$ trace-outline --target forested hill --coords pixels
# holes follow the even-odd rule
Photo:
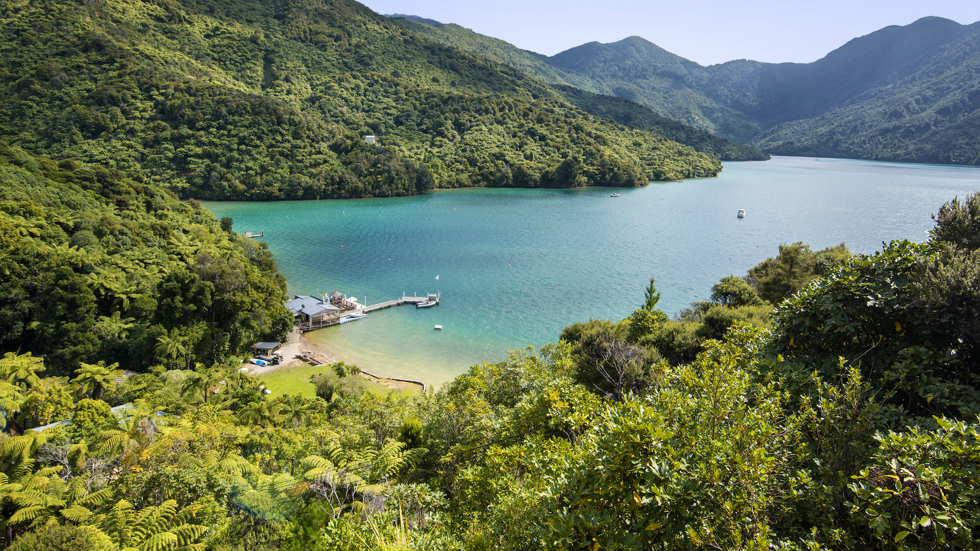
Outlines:
[[[641,38],[633,36],[613,44],[588,43],[550,57],[524,53],[537,64],[530,73],[537,76],[555,74],[551,82],[568,84],[594,93],[613,95],[641,104],[659,114],[733,140],[756,146],[774,154],[829,156],[940,163],[980,164],[980,64],[980,23],[965,25],[937,17],[926,17],[906,26],[891,26],[851,41],[816,62],[775,64],[741,60],[705,67],[669,52]],[[447,35],[451,26],[443,25],[433,31]],[[508,62],[508,55],[497,59]]]
[[[232,220],[220,221],[194,201],[179,202],[170,190],[132,179],[119,171],[66,159],[59,161],[37,157],[0,141],[0,354],[17,351],[46,357],[47,376],[67,376],[82,363],[118,363],[124,369],[143,371],[156,364],[182,369],[200,362],[212,365],[251,352],[250,346],[258,340],[282,340],[291,327],[293,318],[283,305],[287,285],[265,245],[232,233]]]
[[[566,80],[564,70],[552,65],[548,58],[522,50],[504,41],[479,34],[455,24],[438,24],[415,16],[391,15],[399,23],[416,32],[444,44],[496,61],[507,64],[536,79],[552,84],[561,95],[575,106],[595,116],[610,119],[627,126],[656,133],[723,160],[765,160],[770,157],[761,150],[716,136],[707,131],[684,124],[660,115],[643,105],[622,99],[637,99],[628,94],[618,97],[615,90],[594,82],[584,83],[573,76]],[[570,86],[568,81],[573,81],[581,87],[598,93],[593,93]]]
[[[478,185],[564,187],[583,185],[641,185],[654,180],[716,175],[722,166],[715,159],[655,135],[588,116],[545,85],[509,67],[429,41],[350,0],[110,0],[91,2],[5,0],[0,6],[0,136],[15,145],[45,156],[102,164],[168,186],[182,196],[221,199],[315,198],[406,195],[437,187]],[[363,144],[364,135],[376,135],[378,146]]]

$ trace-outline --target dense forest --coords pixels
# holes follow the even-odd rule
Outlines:
[[[505,362],[477,365],[434,393],[401,396],[371,391],[356,367],[339,363],[314,378],[315,396],[271,395],[256,377],[239,371],[244,338],[281,335],[283,283],[267,250],[232,233],[233,219],[218,220],[191,201],[178,202],[169,191],[110,169],[42,158],[6,144],[0,148],[0,176],[5,184],[0,207],[4,339],[0,367],[0,407],[6,430],[0,437],[0,522],[10,551],[205,549],[216,550],[591,549],[972,549],[980,536],[980,370],[980,194],[943,204],[928,242],[893,241],[873,255],[853,255],[842,245],[815,252],[803,243],[788,244],[744,275],[726,277],[673,319],[661,310],[654,278],[628,319],[573,323],[548,347],[513,352]]]
[[[522,51],[508,44],[453,25],[435,25],[403,20],[405,25],[436,40],[502,62],[546,82],[617,97],[645,106],[663,116],[728,139],[759,147],[772,154],[839,157],[933,163],[980,164],[980,85],[975,76],[980,67],[980,23],[965,25],[937,17],[926,17],[906,26],[891,26],[851,41],[813,63],[762,63],[743,59],[706,67],[673,54],[635,35],[612,44],[588,43],[549,57]]]
[[[42,356],[49,376],[71,375],[80,362],[117,364],[125,369],[143,371],[155,365],[194,367],[195,363],[219,364],[249,351],[256,339],[282,339],[291,328],[293,318],[284,306],[286,283],[265,245],[232,233],[231,220],[221,223],[194,201],[178,202],[172,191],[97,165],[84,165],[68,159],[55,162],[0,143],[0,352],[19,351]]]
[[[46,157],[98,164],[169,188],[182,198],[237,199],[297,199],[410,195],[436,187],[478,186],[571,187],[586,185],[637,186],[652,181],[716,175],[722,169],[718,160],[649,132],[630,128],[585,114],[547,86],[508,67],[427,40],[350,0],[197,1],[189,0],[68,2],[63,0],[30,1],[0,1],[0,133],[8,143]],[[363,143],[366,135],[376,136],[376,145]]]

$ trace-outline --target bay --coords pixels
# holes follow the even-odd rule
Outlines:
[[[500,361],[512,350],[554,342],[564,326],[591,318],[622,320],[642,303],[646,285],[652,276],[662,296],[659,307],[670,314],[710,295],[710,287],[725,275],[743,275],[748,268],[777,253],[779,244],[803,241],[815,249],[846,243],[852,252],[871,253],[892,239],[926,240],[933,223],[930,217],[944,202],[980,189],[979,168],[777,156],[769,162],[728,162],[719,178],[653,184],[635,189],[592,188],[569,190],[478,189],[440,190],[416,197],[304,202],[203,202],[218,216],[232,216],[236,232],[262,231],[288,282],[291,295],[338,291],[373,304],[409,294],[442,293],[441,306],[425,309],[403,306],[372,313],[363,320],[306,334],[337,357],[373,373],[441,385],[480,361]],[[744,219],[736,218],[738,208],[748,211]]]

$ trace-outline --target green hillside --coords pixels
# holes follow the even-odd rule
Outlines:
[[[520,49],[502,40],[477,33],[455,24],[444,24],[434,25],[418,18],[410,18],[406,16],[392,16],[393,20],[419,34],[442,44],[498,62],[508,65],[537,80],[551,84],[569,84],[562,78],[561,73],[540,57],[532,53]]]
[[[659,115],[642,105],[659,105],[666,110],[665,100],[653,99],[659,88],[655,87],[652,91],[638,87],[636,93],[628,92],[626,88],[603,85],[605,78],[585,79],[574,71],[566,71],[552,59],[522,50],[504,41],[476,33],[455,24],[434,25],[404,16],[396,16],[399,23],[420,34],[439,42],[513,67],[533,78],[553,85],[563,97],[578,108],[594,116],[613,120],[624,125],[658,134],[723,160],[763,160],[769,157],[761,150],[714,136],[708,132],[675,121]],[[569,84],[598,93],[578,91]],[[704,118],[693,117],[688,124]],[[633,101],[622,101],[622,97]]]
[[[476,185],[567,187],[581,185],[642,185],[651,180],[715,175],[721,169],[718,161],[651,134],[595,119],[576,109],[544,85],[508,67],[431,42],[350,0],[110,1],[80,4],[58,0],[29,1],[0,2],[0,95],[0,134],[12,143],[39,154],[102,164],[169,187],[182,196],[221,199],[315,198],[408,195],[431,188]],[[364,135],[376,135],[378,147],[362,143]]]
[[[82,363],[117,363],[124,369],[141,370],[160,364],[183,369],[197,362],[212,364],[249,353],[256,340],[283,338],[293,320],[283,305],[286,283],[265,245],[234,234],[194,201],[179,202],[170,190],[131,178],[119,171],[66,159],[59,161],[38,157],[0,141],[0,352],[44,354],[49,376],[70,374]]]
[[[762,150],[718,137],[710,133],[658,115],[648,108],[631,101],[612,96],[592,93],[570,86],[555,85],[555,89],[572,104],[580,109],[597,117],[613,120],[623,125],[661,135],[673,141],[684,144],[724,161],[768,160],[770,156]]]

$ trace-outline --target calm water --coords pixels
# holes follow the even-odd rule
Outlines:
[[[748,268],[777,253],[779,244],[802,241],[817,249],[845,242],[853,252],[868,253],[880,249],[882,241],[905,238],[923,242],[933,224],[930,215],[951,198],[980,190],[980,168],[783,157],[768,162],[727,163],[720,178],[649,185],[645,188],[616,190],[623,196],[613,199],[608,189],[562,190],[512,190],[478,189],[439,191],[411,198],[265,203],[205,203],[218,216],[233,216],[236,231],[263,231],[293,294],[339,291],[373,304],[413,293],[442,292],[442,305],[425,310],[404,306],[373,313],[363,320],[306,334],[336,355],[376,374],[412,378],[436,384],[446,382],[477,362],[503,360],[508,351],[555,341],[563,326],[590,318],[621,320],[641,304],[648,279],[655,276],[663,310],[671,314],[710,295],[710,287],[725,275],[743,275]],[[741,207],[748,212],[743,220],[734,216]]]

